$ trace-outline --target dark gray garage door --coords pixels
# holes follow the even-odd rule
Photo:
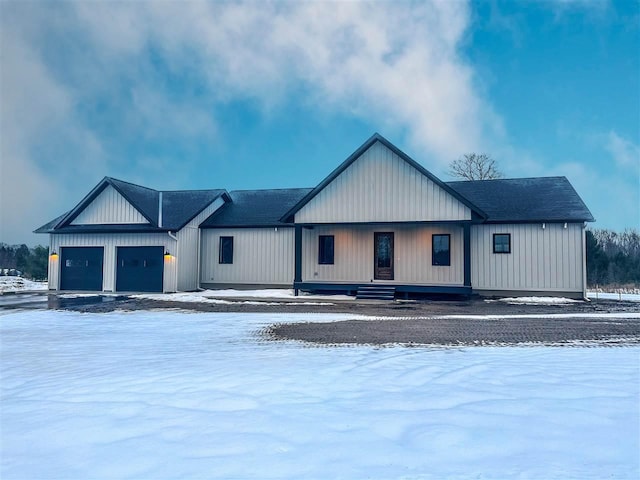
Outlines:
[[[103,284],[103,269],[104,247],[61,247],[61,271],[60,290],[76,290],[101,291]]]
[[[116,291],[163,292],[163,247],[159,246],[157,247],[117,247],[117,254]]]

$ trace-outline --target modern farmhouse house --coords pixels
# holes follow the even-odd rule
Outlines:
[[[55,290],[132,291],[170,292],[209,288],[272,286],[314,291],[362,292],[374,289],[387,294],[441,293],[495,295],[538,294],[584,297],[586,286],[585,249],[585,222],[594,221],[591,213],[565,177],[443,182],[380,135],[373,135],[315,188],[231,191],[219,190],[162,192],[106,177],[72,210],[35,231],[50,234],[49,288]]]

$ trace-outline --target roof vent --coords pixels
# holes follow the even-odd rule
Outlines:
[[[163,219],[162,217],[163,213],[163,207],[162,209],[163,201],[163,192],[159,192],[159,197],[158,216],[158,227],[162,229],[162,225]]]

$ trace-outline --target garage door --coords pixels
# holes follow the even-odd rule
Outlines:
[[[102,291],[103,283],[103,269],[104,247],[61,247],[61,271],[60,290],[73,290]]]
[[[117,247],[116,291],[122,291],[163,292],[163,247],[159,246],[157,247]]]

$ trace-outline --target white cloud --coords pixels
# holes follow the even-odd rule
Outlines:
[[[98,49],[135,57],[144,53],[144,45],[152,45],[159,50],[172,70],[193,72],[207,84],[207,95],[217,102],[239,97],[257,99],[266,110],[277,104],[292,88],[302,88],[313,106],[352,113],[367,119],[405,127],[416,146],[435,155],[435,161],[443,163],[462,151],[474,149],[485,141],[486,134],[500,134],[500,126],[496,116],[474,89],[473,69],[458,55],[458,47],[470,20],[466,4],[458,2],[410,3],[365,3],[301,2],[260,4],[238,3],[163,3],[109,4],[109,9],[124,27],[108,32],[104,27],[105,6],[94,8],[92,4],[83,4],[77,10],[84,24],[92,26],[89,30]]]
[[[33,229],[63,212],[59,211],[63,204],[68,209],[70,201],[67,192],[60,188],[60,176],[65,162],[65,158],[48,157],[47,162],[35,162],[38,150],[45,148],[60,152],[66,148],[79,149],[86,153],[86,162],[75,166],[73,173],[67,172],[72,179],[77,179],[79,174],[93,170],[101,158],[100,147],[95,137],[74,118],[72,92],[62,86],[51,77],[33,49],[26,45],[16,30],[2,23],[2,65],[0,75],[0,241],[11,243],[47,243],[47,238],[30,235]]]
[[[58,214],[85,193],[100,176],[123,170],[132,159],[118,157],[122,147],[108,128],[98,131],[95,124],[113,122],[126,138],[188,142],[195,138],[216,138],[216,107],[231,100],[254,100],[266,111],[279,105],[295,91],[309,108],[355,115],[380,126],[381,131],[401,129],[435,169],[442,168],[462,151],[478,150],[503,133],[499,118],[476,90],[473,68],[457,52],[470,22],[468,6],[465,2],[384,3],[380,2],[331,2],[243,3],[193,2],[61,2],[54,4],[6,2],[2,3],[2,193],[3,241],[19,241],[40,222]],[[44,197],[13,210],[7,199],[26,189]],[[186,89],[177,93],[170,81],[181,83]],[[141,161],[158,156],[156,152],[140,155]]]
[[[623,138],[614,131],[610,131],[606,137],[604,148],[609,152],[618,168],[628,171],[630,175],[640,176],[640,146],[627,139]]]

